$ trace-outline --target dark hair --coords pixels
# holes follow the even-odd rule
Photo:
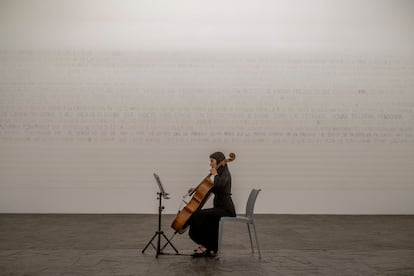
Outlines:
[[[221,152],[214,152],[214,153],[210,155],[211,160],[212,159],[215,159],[217,163],[217,165],[224,160],[225,160],[225,155]],[[218,171],[217,169],[218,174],[221,174],[225,167],[226,169],[227,167],[225,163],[224,165],[219,168],[218,167]]]
[[[224,160],[225,160],[225,155],[221,152],[214,152],[216,153],[212,153],[210,156],[210,158],[214,159],[217,161],[217,165],[218,164]]]

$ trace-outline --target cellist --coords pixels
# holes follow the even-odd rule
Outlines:
[[[231,196],[231,175],[226,163],[220,167],[216,166],[225,159],[225,155],[221,152],[216,152],[210,155],[211,177],[214,185],[210,191],[214,194],[213,207],[205,209],[200,209],[193,213],[189,221],[189,235],[192,240],[199,245],[192,256],[195,257],[213,256],[217,253],[218,245],[218,231],[220,218],[224,216],[236,216],[235,208]],[[189,188],[189,194],[193,189],[195,188]]]

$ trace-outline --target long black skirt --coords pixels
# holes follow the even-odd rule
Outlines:
[[[221,217],[226,216],[232,215],[222,209],[216,208],[211,208],[207,209],[203,209],[199,210],[192,215],[190,221],[189,237],[196,243],[202,245],[208,249],[212,251],[217,252],[218,246],[218,235],[219,221]]]

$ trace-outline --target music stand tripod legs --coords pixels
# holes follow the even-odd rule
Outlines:
[[[177,255],[178,254],[179,254],[178,250],[177,250],[161,229],[161,214],[164,207],[161,202],[162,200],[162,193],[157,193],[159,202],[158,215],[158,229],[142,251],[142,253],[144,253],[150,244],[155,250],[156,248],[156,257],[157,259],[158,255],[163,254],[162,249],[169,245],[173,248]],[[165,239],[167,243],[161,248],[161,235]],[[157,239],[157,246],[155,247],[152,242],[156,237]]]

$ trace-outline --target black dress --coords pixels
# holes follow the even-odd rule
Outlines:
[[[197,211],[190,217],[190,224],[189,237],[196,243],[204,246],[209,250],[217,252],[218,242],[218,230],[220,218],[224,216],[236,216],[235,208],[231,196],[231,175],[227,166],[219,168],[218,173],[214,178],[214,185],[211,191],[214,195],[213,208],[203,209]]]

